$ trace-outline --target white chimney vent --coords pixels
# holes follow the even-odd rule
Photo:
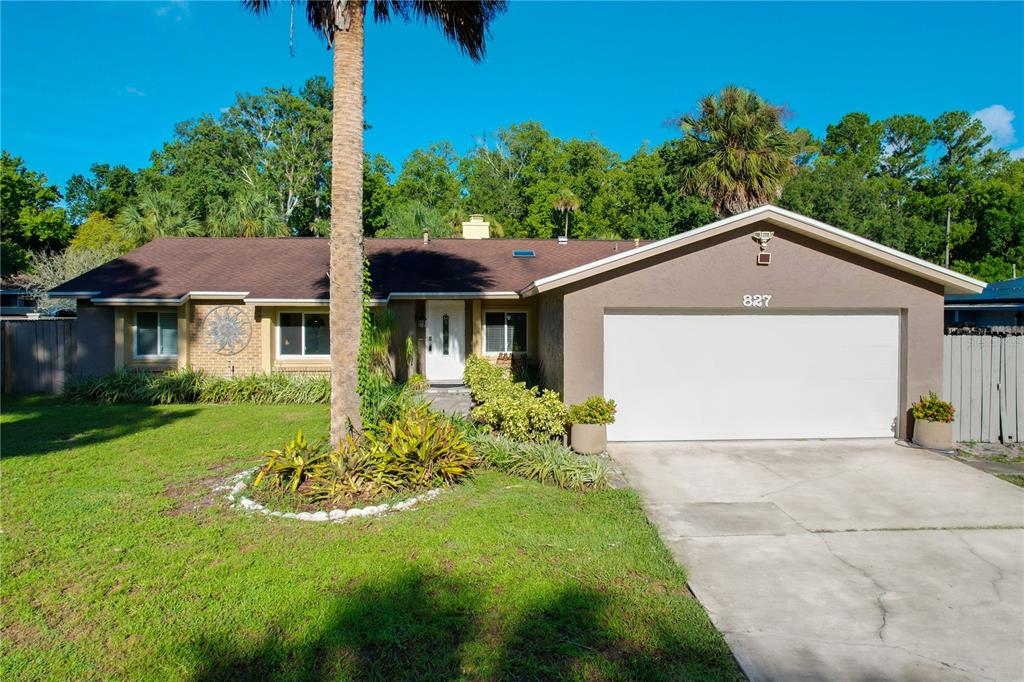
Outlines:
[[[490,237],[489,224],[485,219],[483,215],[477,214],[472,214],[467,222],[462,222],[462,237],[465,239],[486,239]]]

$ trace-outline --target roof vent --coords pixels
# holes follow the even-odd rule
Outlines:
[[[512,256],[518,258],[526,258],[535,256],[535,252],[532,250],[514,250]]]
[[[563,235],[561,235],[557,237],[558,241],[558,244],[562,245],[566,245],[568,242],[568,237]]]

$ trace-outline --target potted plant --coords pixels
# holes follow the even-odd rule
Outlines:
[[[920,400],[912,405],[912,414],[914,418],[913,433],[913,442],[923,447],[934,449],[948,450],[953,448],[952,433],[952,423],[954,419],[955,409],[950,403],[941,399],[933,390],[926,396],[922,396]]]
[[[567,420],[571,426],[571,446],[577,452],[583,454],[597,454],[605,451],[607,447],[607,425],[613,423],[616,410],[615,402],[599,396],[593,396],[580,403],[569,407]]]

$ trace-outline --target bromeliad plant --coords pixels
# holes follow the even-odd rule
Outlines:
[[[300,430],[294,439],[282,449],[269,451],[264,454],[265,461],[253,482],[253,487],[258,487],[266,480],[270,486],[293,492],[297,491],[302,484],[308,480],[322,477],[329,468],[330,453],[326,452],[320,442],[309,443]]]
[[[927,396],[922,396],[919,401],[913,404],[912,409],[913,417],[918,420],[942,423],[949,423],[954,421],[955,413],[955,409],[951,403],[943,400],[932,390]]]
[[[367,501],[384,495],[452,484],[470,475],[478,460],[463,431],[443,415],[420,406],[410,408],[399,418],[373,426],[360,437],[349,435],[337,450],[330,451],[321,442],[309,443],[300,432],[285,448],[264,453],[264,463],[253,482],[254,489],[266,488],[297,494],[305,503]]]
[[[477,462],[476,456],[460,430],[445,417],[420,406],[406,412],[403,418],[383,424],[365,434],[366,446],[369,451],[390,465],[406,484],[416,487],[453,483],[464,477]]]

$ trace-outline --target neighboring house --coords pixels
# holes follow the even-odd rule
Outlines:
[[[950,294],[945,297],[945,321],[947,327],[981,327],[1024,326],[1024,277],[988,284],[981,293],[969,294]]]
[[[620,411],[608,434],[612,440],[857,437],[907,437],[909,407],[921,394],[942,388],[943,295],[981,292],[984,283],[785,210],[767,205],[658,242],[494,239],[366,239],[375,305],[391,308],[398,324],[395,353],[401,366],[406,337],[415,338],[419,351],[416,368],[434,382],[459,381],[467,354],[536,363],[544,382],[572,403],[598,393],[616,400]],[[122,367],[164,368],[190,366],[221,374],[267,371],[327,371],[329,364],[327,327],[328,241],[320,239],[236,239],[160,238],[50,292],[78,299],[80,371],[96,374]]]
[[[25,316],[29,313],[34,312],[36,308],[36,298],[28,291],[21,287],[10,285],[0,284],[0,316]]]

